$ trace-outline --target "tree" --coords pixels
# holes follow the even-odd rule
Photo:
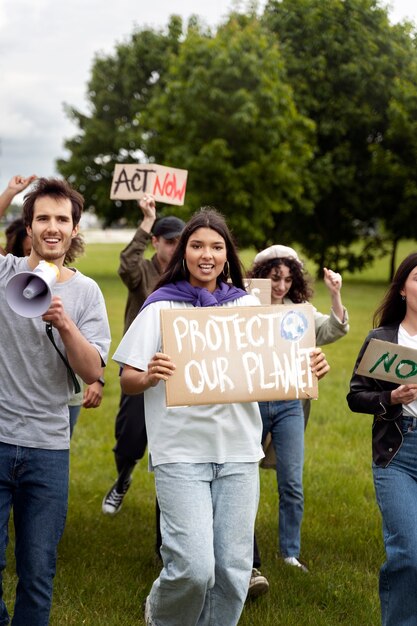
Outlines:
[[[396,253],[398,244],[401,239],[417,238],[417,223],[415,217],[417,202],[417,63],[414,43],[410,38],[409,43],[410,53],[403,58],[407,70],[400,76],[395,77],[392,84],[391,97],[387,110],[387,129],[384,136],[371,146],[372,160],[372,173],[379,191],[373,195],[373,212],[380,217],[386,240],[390,245],[390,280],[392,279],[396,268]]]
[[[67,111],[78,126],[79,134],[65,143],[71,158],[59,161],[58,169],[84,193],[88,204],[110,224],[122,217],[131,223],[137,221],[137,203],[114,202],[109,199],[114,164],[147,161],[188,169],[189,173],[185,206],[176,210],[185,220],[195,208],[205,204],[215,205],[225,213],[241,245],[264,246],[275,242],[298,243],[320,268],[327,264],[337,269],[359,269],[390,248],[394,259],[397,239],[415,233],[410,226],[417,185],[414,163],[417,143],[416,110],[416,49],[410,25],[390,25],[386,9],[374,0],[269,0],[260,20],[252,7],[246,14],[235,12],[213,33],[203,28],[196,17],[191,19],[184,34],[180,18],[172,17],[166,33],[147,29],[135,32],[127,43],[118,45],[114,55],[96,58],[88,87],[89,115],[68,107]]]
[[[241,245],[263,244],[274,221],[274,216],[290,211],[295,200],[302,205],[304,171],[312,153],[308,139],[314,126],[297,111],[286,78],[285,69],[277,43],[254,15],[231,14],[214,36],[208,36],[195,28],[190,28],[177,56],[172,58],[165,82],[157,86],[143,120],[149,131],[145,151],[156,161],[189,170],[186,201],[189,212],[203,205],[215,205],[225,214]]]
[[[362,267],[384,251],[385,234],[378,226],[383,215],[378,213],[380,207],[373,199],[381,192],[378,188],[380,180],[375,174],[375,149],[389,133],[390,118],[388,114],[397,77],[403,77],[407,67],[403,60],[410,49],[407,28],[391,26],[386,11],[374,0],[269,0],[262,19],[275,34],[280,43],[297,107],[316,124],[315,153],[310,168],[310,185],[306,187],[307,197],[314,209],[309,213],[295,204],[288,227],[293,226],[293,239],[301,244],[321,269],[324,265],[351,270]],[[408,170],[401,172],[409,182],[412,172]],[[356,251],[352,246],[353,242],[359,244]]]
[[[67,178],[84,194],[87,207],[92,207],[98,215],[103,217],[107,225],[124,218],[137,221],[137,205],[133,202],[120,203],[110,200],[110,188],[115,163],[137,162],[143,155],[145,129],[142,123],[142,115],[149,103],[153,91],[159,83],[163,83],[167,65],[171,56],[177,53],[182,33],[182,23],[180,18],[173,16],[170,21],[167,34],[149,29],[134,32],[129,42],[117,46],[114,55],[96,57],[88,87],[89,114],[84,114],[72,107],[67,106],[66,113],[79,128],[78,134],[64,143],[70,154],[69,160],[61,159],[57,162],[58,171]]]

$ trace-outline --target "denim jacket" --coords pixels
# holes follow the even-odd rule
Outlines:
[[[359,375],[355,371],[371,338],[375,338],[393,343],[398,343],[398,324],[391,326],[380,327],[370,331],[359,353],[350,383],[350,390],[346,397],[350,409],[354,412],[373,414],[372,441],[373,460],[378,466],[386,467],[401,447],[403,440],[401,429],[402,404],[390,405],[390,392],[399,386],[395,383],[379,380]]]

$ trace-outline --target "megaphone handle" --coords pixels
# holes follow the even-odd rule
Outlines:
[[[59,349],[55,342],[53,335],[53,328],[51,322],[46,322],[46,333],[52,344],[58,353],[61,359],[64,363],[71,377],[74,387],[74,391],[76,394],[80,393],[81,389],[79,382],[74,372],[66,358]]]

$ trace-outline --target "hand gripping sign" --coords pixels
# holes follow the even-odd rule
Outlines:
[[[417,383],[417,350],[386,341],[376,339],[372,338],[367,347],[357,368],[358,374],[376,379],[393,382],[398,384]]]

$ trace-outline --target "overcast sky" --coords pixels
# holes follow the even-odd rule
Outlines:
[[[64,102],[86,111],[85,93],[95,53],[112,53],[116,44],[129,38],[135,27],[165,27],[172,13],[181,14],[185,20],[192,14],[198,14],[210,25],[216,26],[227,14],[233,5],[233,0],[151,0],[147,2],[142,0],[66,0],[0,0],[0,191],[4,189],[9,179],[15,174],[28,175],[33,173],[45,176],[56,175],[55,159],[66,156],[63,146],[64,140],[75,135],[76,129],[66,118],[63,108]],[[391,14],[393,22],[407,18],[417,23],[417,0],[393,0]],[[258,2],[262,8],[266,2]]]

